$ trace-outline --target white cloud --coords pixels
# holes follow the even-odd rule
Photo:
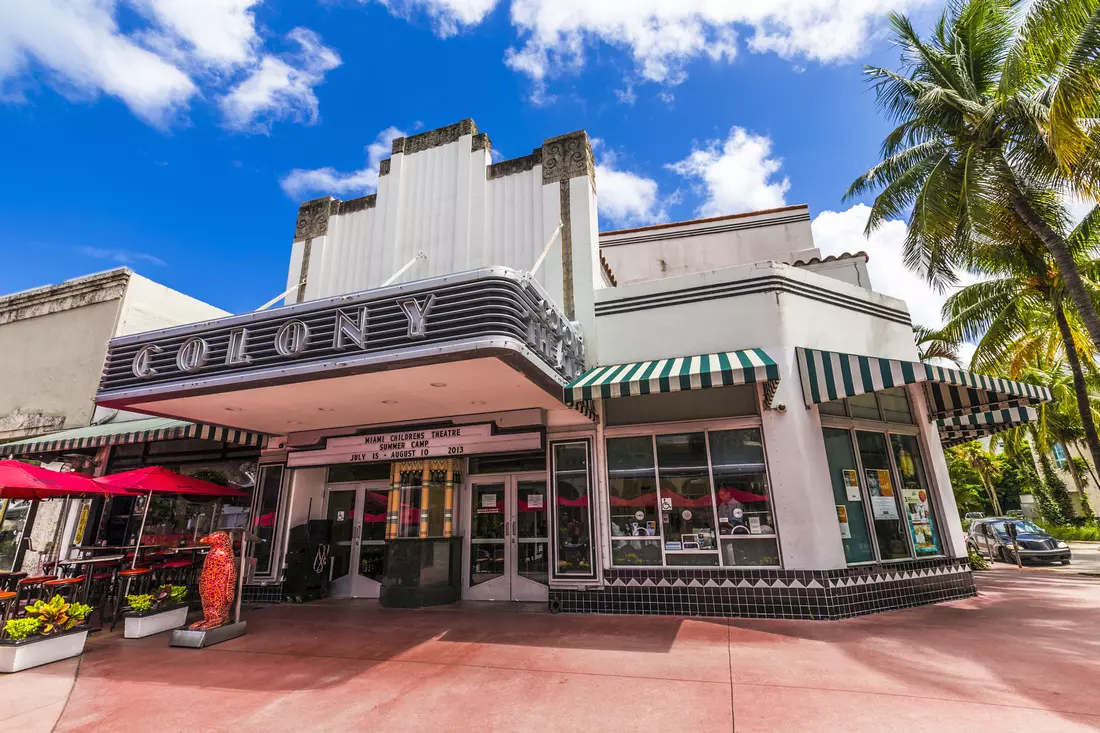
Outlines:
[[[147,32],[147,42],[167,52],[174,47],[178,52],[199,62],[222,68],[248,64],[252,61],[254,49],[261,44],[255,28],[255,19],[251,9],[262,0],[129,0],[139,12],[154,22],[157,30]]]
[[[418,11],[426,13],[435,23],[437,32],[443,37],[454,35],[464,27],[478,24],[488,15],[497,4],[497,0],[377,0],[392,13],[401,17],[409,17]]]
[[[1097,201],[1092,201],[1074,196],[1066,198],[1064,203],[1071,222],[1071,226],[1076,227],[1085,216],[1097,205]]]
[[[392,148],[392,142],[395,138],[407,136],[403,131],[391,126],[379,134],[373,143],[367,146],[367,166],[361,169],[349,172],[340,172],[331,167],[312,169],[294,169],[280,180],[280,184],[286,194],[294,199],[303,200],[312,195],[326,195],[349,196],[366,194],[376,190],[379,176],[379,163],[390,155]]]
[[[301,49],[295,54],[277,56],[265,50],[252,11],[263,0],[0,0],[0,102],[27,102],[27,90],[43,81],[73,101],[91,102],[103,94],[118,99],[146,122],[163,128],[179,118],[195,99],[219,99],[231,127],[239,129],[264,129],[271,119],[284,118],[309,122],[316,117],[317,102],[312,89],[340,59],[311,31],[296,28],[289,36]]]
[[[890,10],[904,11],[932,2],[928,0],[772,0],[763,3],[739,0],[511,0],[511,18],[523,41],[521,50],[512,52],[527,61],[516,69],[527,72],[538,84],[558,68],[547,61],[567,57],[580,64],[584,47],[600,42],[624,49],[634,58],[636,74],[643,80],[672,85],[684,80],[686,64],[704,56],[714,61],[733,61],[738,51],[739,30],[747,31],[747,46],[751,51],[775,53],[785,58],[801,58],[826,63],[855,58]]]
[[[44,79],[71,99],[93,99],[102,93],[119,99],[141,118],[154,125],[165,125],[178,111],[183,110],[198,89],[186,73],[169,61],[142,47],[120,31],[116,21],[114,3],[106,0],[6,0],[0,3],[0,81],[15,85],[31,73],[31,63],[39,64],[50,72]]]
[[[146,253],[117,249],[83,246],[75,248],[77,252],[86,256],[98,259],[109,259],[127,265],[132,265],[145,262],[159,266],[168,266],[164,260],[156,256]]]
[[[739,127],[733,127],[725,141],[711,140],[703,147],[696,147],[688,157],[667,167],[671,170],[696,182],[705,202],[698,209],[699,215],[705,217],[780,207],[786,203],[785,198],[791,182],[785,177],[777,179],[782,161],[772,157],[772,144],[770,138],[749,132]]]
[[[868,253],[868,269],[872,287],[877,292],[904,300],[907,304],[914,324],[935,328],[944,324],[941,314],[943,303],[956,288],[975,283],[977,279],[965,272],[960,273],[960,283],[946,293],[940,293],[929,286],[922,276],[906,267],[903,260],[903,250],[907,229],[906,223],[900,220],[887,221],[868,237],[863,236],[871,208],[859,203],[845,211],[822,211],[813,219],[812,228],[815,245],[821,250],[823,256],[864,251]]]
[[[596,174],[599,214],[619,226],[625,227],[645,225],[668,220],[658,195],[658,185],[656,181],[627,171],[619,171],[604,162],[596,166]]]
[[[227,125],[233,129],[259,131],[268,131],[273,120],[289,119],[309,123],[315,122],[318,116],[318,101],[312,88],[323,81],[325,73],[341,64],[339,56],[331,49],[323,45],[316,33],[304,28],[295,28],[287,37],[299,45],[300,51],[296,54],[282,58],[265,54],[251,74],[219,100]]]

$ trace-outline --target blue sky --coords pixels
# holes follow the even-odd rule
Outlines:
[[[121,265],[232,312],[252,310],[282,291],[298,202],[328,192],[345,199],[370,192],[376,170],[368,146],[396,130],[411,133],[472,117],[505,158],[526,154],[546,137],[584,127],[596,140],[602,230],[803,202],[811,206],[817,245],[828,252],[869,250],[875,288],[908,299],[918,322],[934,321],[940,300],[901,268],[898,255],[905,224],[893,221],[869,242],[860,236],[867,210],[840,197],[853,178],[874,162],[887,126],[861,76],[863,63],[897,66],[897,56],[883,33],[887,10],[906,10],[924,25],[941,6],[914,0],[439,0],[16,0],[0,5],[0,244],[0,292],[7,293]]]

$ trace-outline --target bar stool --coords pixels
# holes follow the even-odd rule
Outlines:
[[[159,584],[162,585],[166,584],[187,585],[192,567],[192,561],[187,559],[168,560],[160,565],[161,571],[159,578]]]
[[[62,578],[54,579],[46,581],[42,584],[44,594],[48,596],[47,600],[55,595],[60,595],[68,602],[72,602],[79,591],[81,586],[86,581],[86,576],[81,575],[76,577]]]
[[[0,591],[0,641],[6,637],[6,622],[14,616],[14,611],[17,607],[16,602],[18,595],[15,591]]]
[[[40,599],[43,594],[44,584],[49,581],[55,580],[55,576],[45,575],[43,576],[33,576],[24,578],[18,581],[16,589],[17,596],[15,604],[17,609],[21,606],[24,606],[33,601]]]
[[[125,595],[140,595],[148,592],[149,581],[152,577],[152,570],[148,568],[129,568],[118,572],[115,593],[115,600],[112,617],[111,631],[113,631],[117,623]]]
[[[117,564],[102,565],[92,576],[92,582],[87,601],[99,614],[99,625],[102,626],[106,611],[109,607],[111,597],[118,584],[118,574],[121,569],[121,565]]]
[[[7,591],[14,592],[18,581],[27,577],[29,573],[22,571],[5,571],[0,573],[0,591]]]

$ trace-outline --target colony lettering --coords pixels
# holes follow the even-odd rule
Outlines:
[[[328,439],[324,450],[295,452],[288,455],[288,466],[312,466],[342,463],[359,463],[443,457],[456,457],[479,454],[536,450],[542,447],[541,432],[493,434],[490,423],[433,429],[398,431]]]
[[[182,391],[205,388],[202,381],[223,375],[236,382],[290,378],[278,370],[288,366],[296,375],[319,370],[330,376],[393,360],[424,356],[432,346],[455,346],[455,351],[480,349],[485,341],[516,340],[565,380],[575,378],[584,368],[584,342],[577,327],[564,316],[537,285],[526,276],[506,268],[487,268],[477,271],[293,305],[270,311],[252,313],[111,339],[99,396],[111,398],[127,392],[180,383]]]
[[[370,310],[364,305],[354,315],[338,308],[332,348],[341,351],[351,344],[363,348],[367,348],[367,335]],[[302,354],[310,343],[310,327],[304,320],[292,319],[284,322],[274,334],[274,348],[282,357],[293,357]],[[397,302],[407,320],[407,338],[415,340],[424,339],[427,335],[427,319],[435,303],[435,294],[423,299],[408,298]],[[211,350],[209,342],[201,336],[194,336],[185,341],[177,351],[175,365],[181,372],[197,372],[207,365]],[[252,364],[252,358],[249,353],[250,329],[241,327],[230,331],[224,362],[226,366],[239,366]],[[145,380],[159,372],[152,364],[152,356],[163,352],[163,348],[155,344],[147,344],[140,348],[132,359],[131,368],[134,375]]]

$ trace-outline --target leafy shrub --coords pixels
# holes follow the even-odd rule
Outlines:
[[[132,611],[140,613],[151,611],[158,611],[169,605],[184,603],[189,590],[186,586],[165,584],[157,588],[153,593],[127,596],[127,601]]]
[[[152,609],[154,602],[154,598],[152,594],[141,594],[137,595],[127,595],[127,602],[132,611],[140,613],[146,612]]]
[[[1093,525],[1076,526],[1070,525],[1058,525],[1056,526],[1045,523],[1039,525],[1053,537],[1065,541],[1090,541],[1095,542],[1100,541],[1100,527]]]
[[[989,561],[972,549],[968,552],[968,561],[971,569],[975,571],[982,571],[991,569]]]
[[[61,595],[56,595],[48,602],[39,600],[25,608],[25,613],[28,618],[36,618],[41,624],[40,633],[45,635],[68,630],[83,622],[92,609],[84,604],[70,604]]]
[[[77,602],[70,603],[69,613],[70,617],[77,623],[85,621],[92,611],[94,609],[89,605]]]
[[[4,629],[8,638],[14,641],[20,641],[25,639],[30,636],[40,633],[41,625],[41,621],[37,618],[25,617],[23,618],[11,619],[6,622]]]

